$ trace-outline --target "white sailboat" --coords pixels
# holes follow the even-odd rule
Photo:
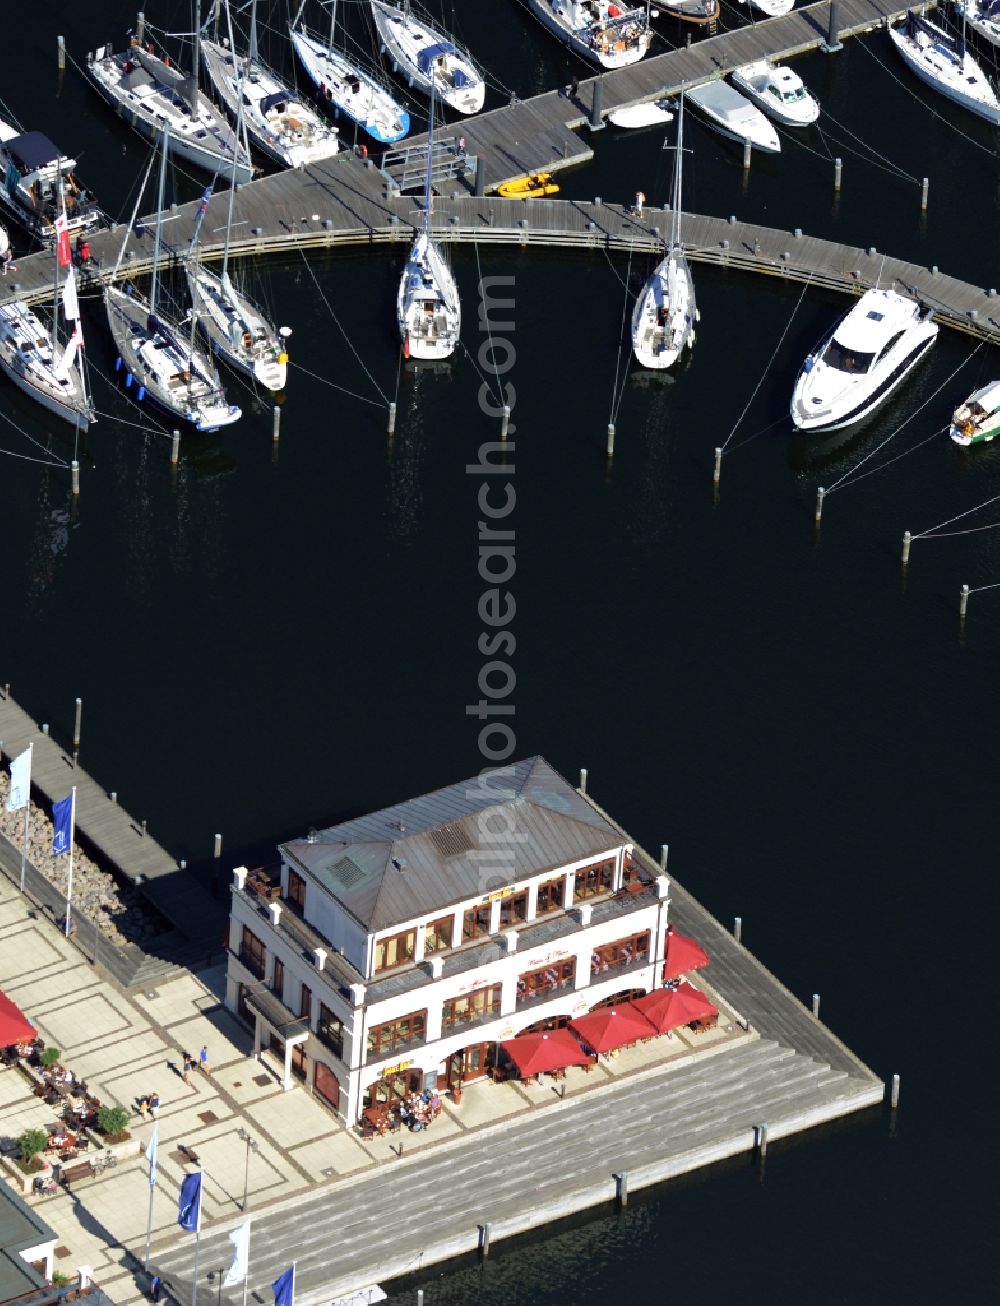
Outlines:
[[[644,367],[662,370],[674,365],[686,347],[693,347],[695,339],[695,323],[698,317],[692,276],[681,238],[684,98],[682,94],[679,110],[672,205],[670,244],[666,257],[657,265],[636,301],[632,317],[632,344],[637,361]]]
[[[151,46],[143,49],[135,36],[124,51],[115,54],[107,44],[87,55],[87,70],[99,93],[141,134],[155,142],[165,126],[170,130],[175,155],[213,174],[228,170],[236,158],[236,180],[242,183],[253,178],[253,168],[249,153],[238,141],[224,115],[198,92],[200,32],[200,12],[195,29],[195,69],[190,77],[153,53]]]
[[[247,132],[256,146],[273,160],[285,167],[306,166],[333,157],[339,150],[338,131],[326,123],[312,106],[308,105],[261,61],[258,51],[256,17],[258,0],[252,0],[248,54],[241,58],[235,53],[229,4],[226,0],[226,14],[229,36],[226,46],[203,37],[201,49],[207,76],[230,116],[234,121],[241,107]]]
[[[402,6],[383,0],[370,0],[373,16],[383,49],[389,54],[394,68],[422,93],[431,96],[433,90],[443,103],[462,114],[476,114],[482,109],[485,99],[485,80],[470,54],[425,21],[414,16],[410,7],[410,0],[403,0]]]
[[[195,313],[187,341],[183,337],[181,324],[171,322],[159,306],[159,266],[166,166],[169,143],[169,127],[163,128],[151,293],[148,300],[130,285],[123,290],[114,284],[114,276],[103,294],[111,332],[118,350],[116,371],[124,374],[127,388],[135,382],[138,402],[149,396],[174,417],[192,424],[198,431],[212,431],[239,420],[241,409],[228,403],[212,358],[195,348]],[[132,224],[129,224],[115,270],[117,274]]]
[[[212,351],[222,356],[236,369],[274,393],[283,390],[286,382],[288,357],[284,343],[292,331],[286,327],[276,330],[257,307],[234,286],[229,276],[229,257],[235,193],[235,186],[230,184],[221,275],[215,273],[197,261],[194,256],[201,224],[207,207],[207,199],[203,201],[192,238],[186,273],[195,318]],[[243,107],[246,103],[241,80],[237,85],[237,134],[241,131]]]
[[[652,40],[650,21],[652,11],[648,0],[642,10],[614,0],[528,0],[530,9],[554,35],[576,53],[609,70],[631,65],[642,59],[649,50]]]
[[[741,66],[732,72],[733,86],[760,108],[768,116],[781,125],[796,127],[808,126],[816,121],[820,114],[819,104],[807,90],[798,74],[786,67],[773,64],[767,58]]]
[[[457,287],[449,264],[431,235],[434,96],[432,91],[428,141],[422,229],[415,239],[401,277],[397,298],[397,319],[405,357],[423,360],[445,360],[454,352],[460,336],[461,306]]]
[[[966,20],[969,26],[988,42],[996,46],[1000,46],[1000,0],[953,0],[956,11]]]
[[[57,179],[58,211],[55,221],[56,240],[54,250],[55,274],[52,329],[47,331],[37,315],[22,301],[12,301],[0,306],[0,367],[16,386],[57,416],[85,432],[97,418],[88,389],[83,351],[83,338],[71,251],[69,228],[61,186]],[[60,304],[70,335],[65,344],[60,344],[58,331]],[[65,268],[65,280],[60,277]]]
[[[340,51],[335,45],[337,2],[332,0],[329,40],[325,42],[301,25],[301,16],[307,0],[302,0],[289,29],[291,43],[315,89],[318,99],[333,116],[344,114],[380,143],[392,143],[406,136],[410,128],[409,114],[378,79]]]
[[[889,34],[897,50],[915,75],[953,102],[985,119],[995,126],[1000,126],[1000,100],[980,66],[967,49],[964,35],[965,15],[963,10],[963,35],[952,37],[940,27],[909,10],[904,25],[889,28]]]

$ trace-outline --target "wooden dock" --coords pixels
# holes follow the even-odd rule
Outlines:
[[[756,1126],[766,1125],[770,1141],[880,1103],[885,1092],[883,1083],[674,880],[671,887],[671,919],[706,946],[712,963],[701,975],[747,1018],[759,1037],[719,1047],[713,1055],[639,1073],[627,1079],[452,1138],[421,1153],[392,1160],[371,1171],[333,1181],[311,1195],[254,1211],[249,1290],[263,1300],[277,1275],[295,1259],[298,1306],[319,1306],[376,1282],[382,1283],[478,1248],[484,1223],[494,1243],[582,1210],[613,1206],[617,1175],[626,1171],[631,1192],[731,1157],[753,1152]],[[154,1254],[154,1263],[172,1297],[185,1306],[191,1301],[192,1241],[181,1236]],[[227,1231],[239,1221],[224,1220],[202,1232],[201,1267],[228,1265],[232,1254]],[[218,1284],[201,1281],[198,1294],[219,1293]],[[238,1302],[240,1287],[221,1294],[220,1301]]]

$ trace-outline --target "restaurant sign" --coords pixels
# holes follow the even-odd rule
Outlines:
[[[384,1068],[381,1072],[384,1079],[394,1075],[401,1073],[413,1066],[413,1060],[406,1060],[391,1066]]]
[[[501,901],[513,896],[518,890],[513,887],[507,887],[501,890],[495,891],[482,897],[479,901],[479,905],[483,905],[491,903],[495,901]]]

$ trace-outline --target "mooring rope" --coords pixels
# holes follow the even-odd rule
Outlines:
[[[390,402],[370,371],[364,363],[349,336],[341,324],[322,289],[316,276],[307,259],[303,249],[299,246],[299,252],[306,267],[321,298],[359,365],[362,369],[385,404]]]

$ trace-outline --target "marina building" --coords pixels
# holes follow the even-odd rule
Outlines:
[[[367,1108],[427,1089],[453,1090],[494,1070],[498,1043],[529,1031],[561,1028],[577,1016],[655,989],[662,974],[669,899],[668,880],[639,859],[624,834],[541,757],[533,757],[281,845],[279,878],[236,867],[232,889],[226,1005],[254,1030],[254,1056],[273,1062],[286,1090],[301,1084],[350,1124]]]

